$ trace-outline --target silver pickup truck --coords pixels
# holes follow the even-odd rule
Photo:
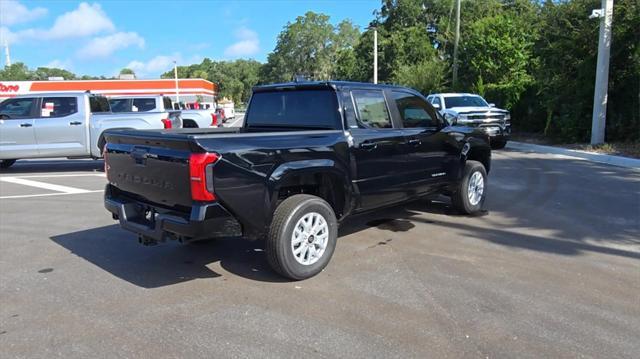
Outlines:
[[[169,97],[161,95],[132,95],[130,96],[118,96],[110,97],[109,101],[113,112],[133,112],[164,111],[173,108],[172,100]],[[221,117],[216,108],[210,109],[184,109],[180,110],[184,128],[200,128],[219,127],[222,123],[224,119]]]
[[[108,129],[158,129],[183,127],[179,111],[164,111],[112,114],[108,101],[105,97],[87,92],[57,92],[22,95],[0,102],[0,168],[10,167],[18,159],[62,157],[76,158],[87,157],[101,158],[104,145],[103,132]]]

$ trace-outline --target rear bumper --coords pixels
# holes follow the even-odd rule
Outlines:
[[[122,228],[138,234],[142,243],[148,243],[173,239],[181,241],[188,241],[209,238],[238,236],[242,234],[241,227],[235,218],[218,202],[211,203],[193,204],[190,214],[169,210],[133,199],[121,193],[108,184],[105,189],[104,204],[106,209],[114,215],[114,219],[118,220]]]

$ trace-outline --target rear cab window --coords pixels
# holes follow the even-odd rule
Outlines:
[[[133,99],[132,110],[135,112],[146,112],[155,110],[156,106],[156,102],[155,98],[135,98],[137,99]]]
[[[246,128],[274,128],[342,129],[338,103],[335,91],[328,89],[297,89],[293,90],[280,90],[257,92],[253,93],[246,117]]]
[[[92,113],[107,112],[111,112],[109,103],[106,97],[102,96],[89,95],[89,99],[90,109]]]

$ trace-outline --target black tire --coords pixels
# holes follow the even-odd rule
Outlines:
[[[273,270],[285,277],[295,280],[300,280],[312,277],[322,271],[330,261],[336,246],[338,227],[336,217],[333,210],[329,204],[321,198],[310,195],[300,194],[289,197],[276,208],[267,238],[265,248],[268,261]],[[326,222],[328,233],[327,243],[323,253],[316,262],[308,265],[298,262],[294,254],[292,244],[292,236],[298,221],[304,216],[315,212],[322,216]],[[303,254],[304,258],[312,255]]]
[[[480,212],[486,198],[487,188],[487,175],[486,170],[480,162],[476,161],[468,160],[465,165],[462,178],[456,189],[451,197],[454,209],[463,214],[474,214]],[[473,204],[469,196],[469,184],[470,180],[475,173],[479,173],[482,177],[482,181],[483,190],[479,200]]]
[[[506,146],[507,142],[507,140],[491,140],[491,142],[490,144],[492,149],[502,149]]]
[[[6,160],[0,160],[0,169],[6,169],[12,166],[16,161],[15,159],[8,159]]]

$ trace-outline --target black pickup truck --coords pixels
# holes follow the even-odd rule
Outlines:
[[[154,244],[171,238],[183,242],[220,237],[264,238],[269,264],[280,274],[297,281],[318,274],[328,263],[336,246],[338,223],[350,215],[439,193],[450,196],[454,207],[462,213],[471,214],[480,210],[485,198],[491,153],[486,133],[473,128],[449,125],[418,92],[404,87],[344,82],[307,82],[270,85],[254,88],[242,128],[159,130],[119,130],[106,133],[105,169],[109,183],[105,192],[105,206],[122,227],[138,234],[141,244]]]

